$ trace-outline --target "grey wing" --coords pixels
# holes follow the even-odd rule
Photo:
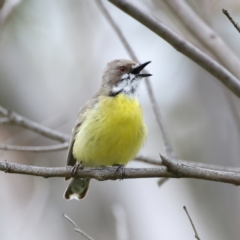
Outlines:
[[[67,156],[67,160],[66,165],[69,166],[74,166],[76,164],[76,160],[73,155],[72,151],[75,140],[75,138],[76,132],[78,128],[81,124],[81,121],[78,125],[78,121],[77,123],[73,129],[72,132],[72,137],[71,137],[69,146]],[[70,177],[65,177],[65,181],[66,180],[70,179]]]
[[[81,108],[78,116],[77,121],[72,131],[72,135],[69,146],[67,156],[67,160],[66,165],[69,166],[73,166],[76,164],[76,160],[74,157],[72,152],[76,134],[85,118],[84,114],[87,109],[90,109],[94,107],[94,106],[98,101],[98,99],[96,98],[94,98],[89,101]],[[65,179],[67,180],[70,179],[66,177]]]
[[[69,166],[74,166],[76,162],[76,160],[73,155],[72,153],[73,145],[74,145],[76,132],[78,127],[80,127],[81,123],[80,124],[76,124],[72,131],[72,135],[69,146],[67,156],[67,160],[66,165]]]

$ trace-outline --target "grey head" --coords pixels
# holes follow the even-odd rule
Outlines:
[[[140,73],[146,65],[147,66],[150,62],[151,61],[141,64],[139,64],[133,61],[124,59],[120,59],[109,62],[106,67],[103,75],[102,80],[101,94],[112,96],[116,96],[120,93],[126,94],[127,95],[131,97],[131,96],[135,96],[139,86],[140,80],[141,78],[151,76],[151,74],[142,74]]]

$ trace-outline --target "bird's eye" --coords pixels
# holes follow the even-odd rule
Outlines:
[[[119,66],[119,70],[122,74],[123,73],[126,71],[126,67],[125,66],[121,66],[120,68]]]

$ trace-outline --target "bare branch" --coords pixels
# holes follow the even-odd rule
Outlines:
[[[74,221],[69,218],[66,214],[63,214],[63,217],[67,219],[68,221],[74,225],[74,230],[79,233],[83,236],[89,240],[95,240],[92,238],[78,227],[74,222]]]
[[[151,83],[147,77],[145,81],[147,89],[156,119],[157,123],[161,130],[164,143],[165,149],[167,156],[171,157],[171,158],[175,157],[174,152],[170,143],[170,141],[166,131],[165,128],[157,102],[152,89]],[[127,40],[122,32],[107,10],[104,6],[101,0],[96,0],[96,2],[99,8],[102,12],[105,17],[113,28],[117,34],[123,45],[127,51],[128,53],[134,61],[139,62],[136,55],[135,54]]]
[[[212,170],[204,168],[197,167],[184,164],[181,163],[173,159],[170,159],[162,155],[160,155],[162,160],[163,165],[167,167],[168,171],[173,173],[177,178],[182,178],[184,175],[184,178],[196,178],[200,177],[202,179],[203,174],[206,177],[210,175],[211,175],[212,180],[215,181],[212,179],[218,179],[218,173],[222,174],[223,173],[227,173],[224,178],[229,174],[233,174],[236,176],[240,175],[240,173],[226,172],[222,171]],[[232,184],[239,185],[239,183],[238,183],[234,183]]]
[[[193,229],[195,234],[195,238],[199,240],[200,240],[200,237],[199,237],[193,222],[190,216],[186,207],[185,205],[183,208],[185,211],[188,217]]]
[[[6,145],[0,144],[0,150],[14,151],[29,152],[50,152],[64,150],[68,149],[69,143],[67,142],[64,143],[55,145],[45,146],[22,146],[10,145]]]
[[[237,22],[234,21],[230,15],[227,10],[223,9],[222,10],[222,11],[227,17],[231,22],[237,30],[240,34],[240,28]]]
[[[209,50],[214,54],[227,69],[237,77],[240,78],[240,61],[238,57],[229,47],[220,36],[201,19],[184,0],[164,0],[165,2],[174,12],[184,24],[191,33]]]
[[[26,129],[30,130],[48,138],[61,142],[66,144],[67,141],[69,141],[70,137],[69,135],[61,133],[57,131],[51,129],[31,120],[24,117],[12,111],[6,109],[1,106],[0,107],[0,115],[1,113],[4,117],[4,121],[2,122],[0,120],[0,123],[5,123],[11,124],[22,127]],[[7,117],[8,121],[6,119]]]
[[[144,178],[190,178],[206,180],[218,182],[231,183],[229,184],[240,185],[240,173],[220,171],[201,168],[178,163],[174,172],[171,170],[166,162],[170,160],[165,157],[161,156],[165,161],[167,168],[164,166],[157,168],[124,168],[123,171],[117,171],[118,167],[109,167],[89,168],[85,168],[81,170],[78,170],[74,176],[72,174],[72,167],[58,167],[52,168],[40,167],[25,165],[14,163],[10,163],[0,162],[0,171],[9,173],[13,173],[36,176],[45,177],[43,178],[57,177],[92,178],[100,181],[109,180],[125,179]],[[167,170],[168,167],[170,171]]]
[[[207,55],[190,43],[185,40],[180,36],[155,18],[150,16],[132,4],[124,0],[108,0],[120,9],[131,16],[168,42],[170,44],[178,51],[187,56],[214,76],[219,80],[237,96],[240,98],[240,84],[239,80],[226,69]]]
[[[185,160],[177,159],[177,162],[181,164],[189,165],[190,166],[203,168],[215,170],[222,171],[235,172],[239,172],[240,174],[240,168],[238,167],[231,167],[221,166],[213,164],[196,162],[193,162]],[[159,166],[164,166],[161,160],[160,160],[153,158],[142,156],[138,156],[134,158],[136,159],[134,160],[138,161],[154,165]]]
[[[78,170],[74,176],[72,174],[72,167],[69,166],[65,167],[58,167],[52,168],[32,166],[6,162],[0,162],[0,170],[9,173],[14,173],[27,175],[38,176],[46,178],[55,177],[73,177],[78,178],[83,177],[88,177],[93,178],[100,181],[109,180],[125,179],[134,178],[147,178],[151,177],[155,178],[160,177],[176,177],[171,173],[167,172],[166,167],[156,168],[124,168],[123,171],[117,171],[118,167],[107,167],[89,168],[85,168],[81,170]]]

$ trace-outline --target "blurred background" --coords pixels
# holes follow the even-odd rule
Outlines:
[[[27,240],[84,239],[62,215],[67,214],[84,231],[97,240],[194,239],[194,233],[182,206],[186,205],[193,219],[201,239],[238,240],[240,235],[240,195],[237,186],[191,179],[169,180],[159,188],[156,179],[146,179],[100,182],[93,180],[87,197],[81,201],[65,201],[62,196],[68,183],[61,178],[44,179],[30,176],[7,174],[0,172],[1,189],[0,194],[0,239],[6,240],[19,239]],[[129,56],[111,27],[99,10],[95,1],[73,0],[32,0],[16,1],[11,4],[18,4],[0,27],[0,105],[46,126],[70,135],[80,107],[99,89],[103,70],[106,64],[114,59],[123,58],[129,59]],[[153,61],[146,69],[153,74],[151,81],[176,156],[185,160],[229,166],[240,166],[240,132],[239,111],[240,101],[217,80],[200,67],[179,53],[166,42],[136,21],[106,1],[102,1],[118,24],[141,62]],[[222,8],[227,9],[235,20],[239,20],[240,2],[236,0],[187,0],[188,4],[204,21],[218,33],[236,54],[240,55],[240,36],[222,12]],[[165,3],[160,0],[130,1],[158,19],[201,49],[205,50],[199,41],[189,32]],[[139,154],[158,158],[164,151],[161,133],[156,123],[151,104],[144,83],[142,83],[139,96],[149,133],[147,141]],[[6,151],[0,151],[0,160],[25,164],[50,167],[65,166],[66,151],[47,153],[29,153]],[[39,146],[57,143],[19,127],[0,125],[0,143],[5,144]],[[152,166],[133,161],[127,167],[150,167]]]

